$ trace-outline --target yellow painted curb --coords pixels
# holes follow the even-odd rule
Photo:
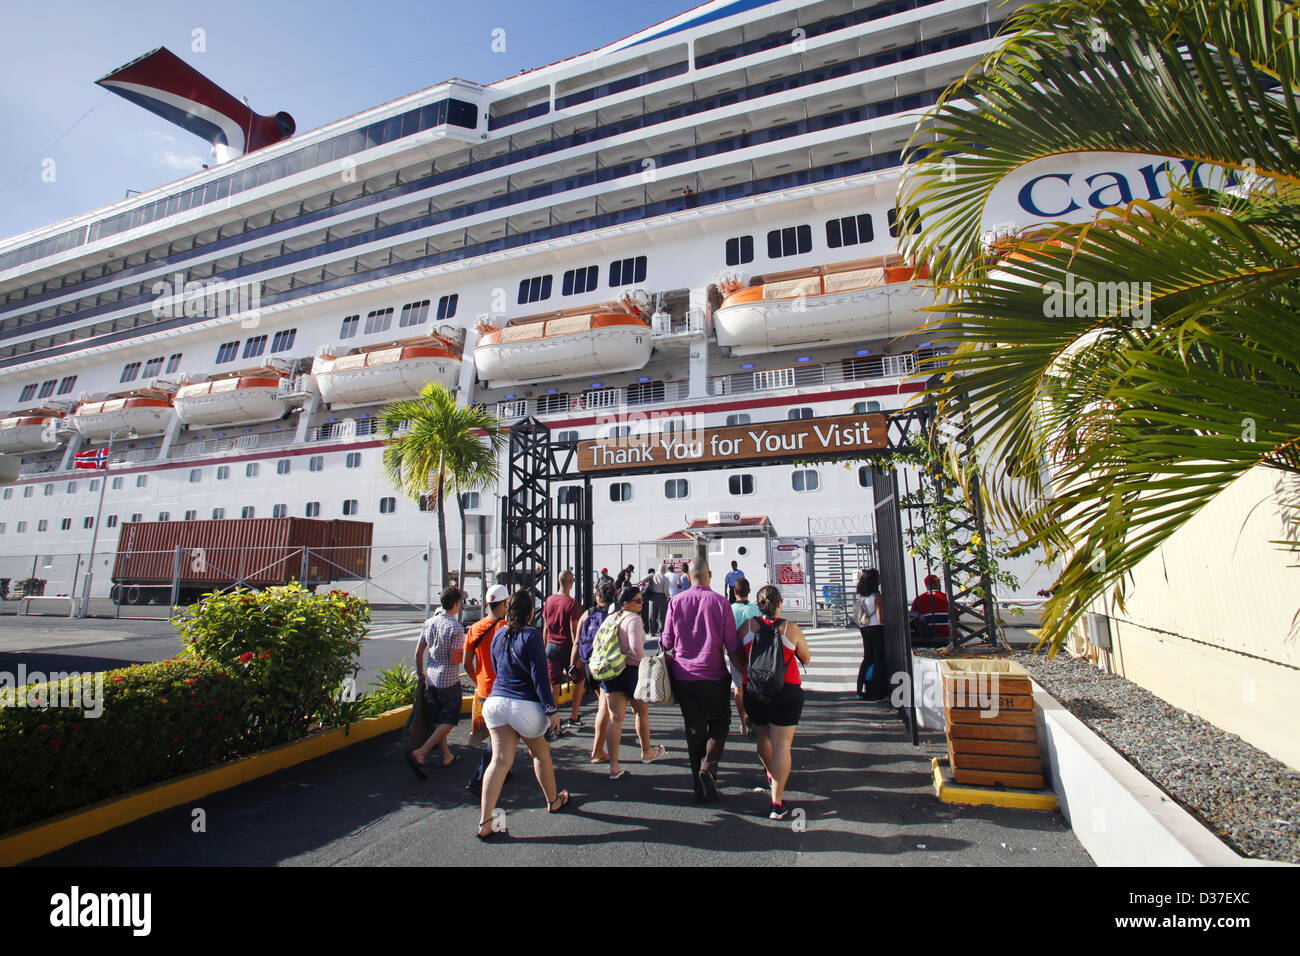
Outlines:
[[[1023,809],[1056,811],[1060,807],[1056,794],[1049,793],[949,785],[944,779],[937,756],[931,763],[936,795],[942,802],[969,805],[987,805]]]
[[[353,723],[347,730],[335,728],[252,755],[76,809],[0,836],[0,866],[11,866],[46,854],[150,815],[250,781],[405,726],[410,710],[410,705]]]

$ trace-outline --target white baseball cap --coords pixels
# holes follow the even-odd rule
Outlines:
[[[508,599],[509,593],[506,587],[498,584],[489,589],[486,596],[486,601],[488,605],[492,605]]]

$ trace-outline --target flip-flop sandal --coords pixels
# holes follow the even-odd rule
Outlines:
[[[590,763],[595,764],[603,763],[608,762],[609,758],[608,755],[600,755],[598,756],[592,756],[589,761]]]
[[[446,761],[441,764],[441,767],[445,769],[454,765],[460,761],[460,755],[456,754],[458,755],[454,755],[450,761]]]
[[[628,774],[628,771],[625,769],[621,769],[617,775],[613,774],[609,776],[610,781],[612,782],[620,779]]]
[[[665,756],[666,754],[666,747],[662,744],[657,746],[657,752],[649,758],[642,756],[642,763],[649,764]]]
[[[548,813],[557,813],[561,812],[567,808],[570,802],[570,796],[567,790],[560,792],[555,801],[551,801],[548,805]]]
[[[404,756],[405,761],[415,775],[420,780],[428,780],[427,775],[420,764],[411,753],[406,753]]]

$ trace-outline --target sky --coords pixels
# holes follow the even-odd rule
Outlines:
[[[212,158],[208,143],[95,85],[94,80],[158,46],[165,46],[263,115],[285,110],[295,118],[298,134],[454,77],[488,83],[591,50],[690,9],[698,0],[616,0],[608,5],[582,0],[342,0],[230,0],[226,2],[127,0],[112,5],[99,0],[5,0],[0,42],[0,240],[121,200],[128,190],[148,190],[193,173]],[[504,52],[493,51],[494,30],[504,30]]]

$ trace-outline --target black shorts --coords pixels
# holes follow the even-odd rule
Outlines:
[[[747,693],[744,699],[744,707],[750,724],[757,726],[796,726],[800,720],[804,699],[802,685],[786,683],[771,702],[760,701]]]
[[[572,640],[566,640],[560,643],[547,642],[545,648],[549,678],[552,685],[560,685],[571,679],[569,667],[572,653]]]
[[[602,689],[607,693],[622,693],[630,700],[634,698],[638,677],[639,670],[637,666],[629,664],[622,672],[613,678],[601,682]]]
[[[459,684],[446,688],[436,688],[430,685],[426,685],[426,697],[429,709],[428,718],[434,726],[446,724],[454,726],[459,722],[462,709],[462,692]]]

